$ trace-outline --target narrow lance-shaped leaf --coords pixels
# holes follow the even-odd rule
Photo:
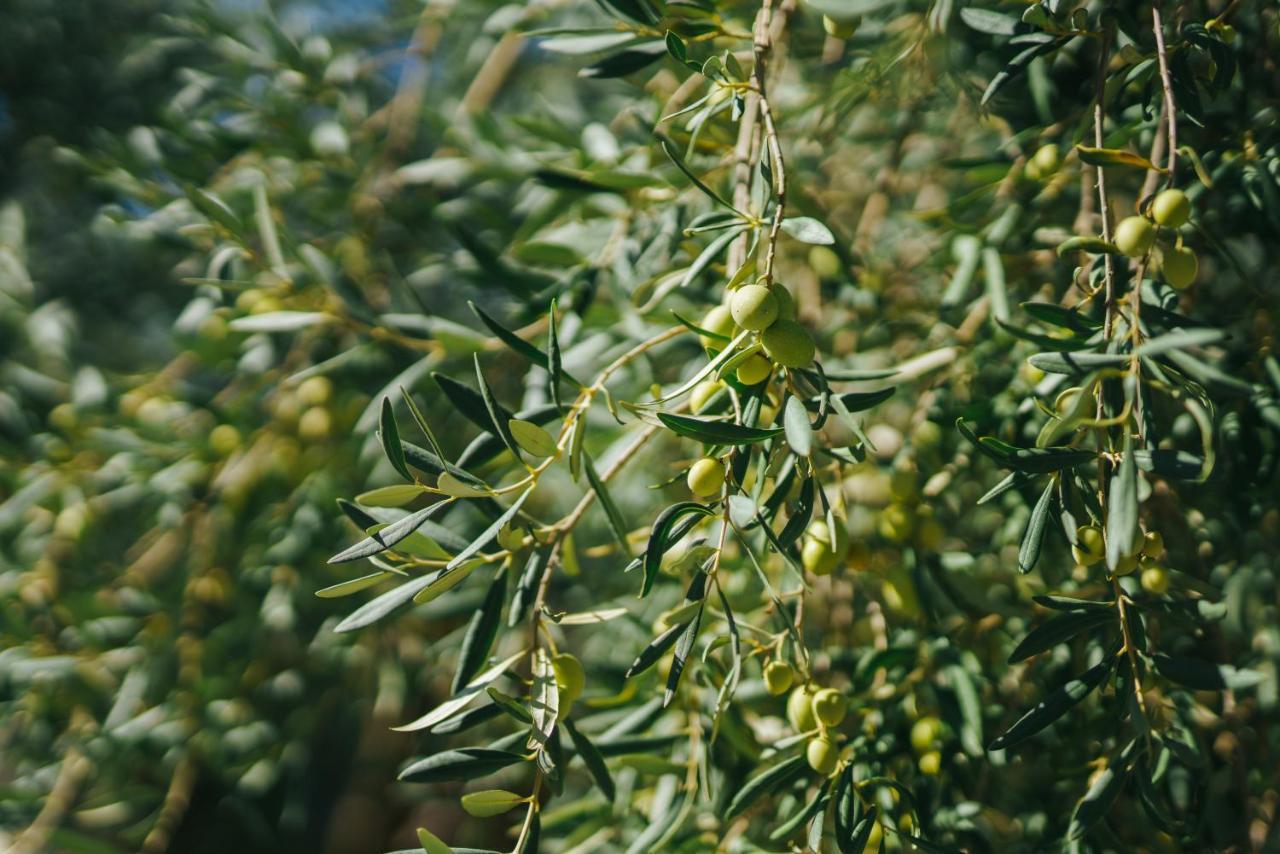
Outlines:
[[[1123,449],[1123,456],[1119,468],[1112,477],[1107,499],[1106,546],[1106,562],[1108,569],[1114,571],[1130,550],[1137,534],[1138,524],[1137,468],[1132,446],[1132,436],[1126,433]]]
[[[1094,779],[1086,793],[1076,806],[1072,816],[1067,835],[1068,839],[1075,840],[1080,838],[1108,813],[1123,789],[1131,769],[1131,758],[1136,751],[1136,742],[1131,742],[1124,750],[1110,761],[1106,769]]]
[[[398,779],[405,782],[432,783],[470,780],[489,775],[525,760],[523,755],[508,751],[474,747],[444,751],[412,763],[400,772]]]
[[[559,709],[559,691],[550,657],[544,647],[539,647],[534,651],[532,674],[534,682],[530,702],[530,710],[534,725],[526,745],[530,748],[541,748],[546,746],[556,725]]]
[[[677,642],[672,663],[668,675],[663,701],[664,707],[669,705],[675,694],[686,665],[687,659],[693,648],[701,623],[704,607],[699,607],[695,613],[693,618],[685,627]]]
[[[656,415],[662,423],[677,434],[710,444],[723,445],[741,445],[764,441],[783,432],[782,428],[763,428],[749,427],[725,421],[715,421],[661,412]]]
[[[560,382],[563,375],[562,356],[558,336],[558,324],[556,307],[556,302],[552,301],[548,316],[548,352],[546,364],[549,376],[549,385],[552,402],[559,411],[564,409],[560,393]]]
[[[806,765],[805,755],[801,754],[783,760],[771,766],[746,782],[731,801],[726,812],[725,819],[729,820],[743,813],[760,798],[777,790],[800,773]]]
[[[631,547],[627,540],[627,528],[620,511],[609,492],[606,485],[596,471],[593,463],[589,455],[584,454],[583,461],[583,467],[587,475],[589,483],[597,497],[609,523],[610,529],[625,556],[630,557]]]
[[[671,534],[676,523],[681,517],[694,513],[708,517],[714,513],[710,508],[696,502],[682,502],[664,509],[654,521],[644,556],[644,574],[640,596],[644,597],[648,595],[660,569],[663,555],[674,543]]]
[[[451,690],[455,694],[462,690],[483,665],[495,640],[501,620],[501,608],[506,593],[506,572],[505,567],[496,574],[479,609],[472,617],[461,647],[458,667],[456,671]]]
[[[341,563],[375,555],[390,548],[416,531],[427,519],[441,512],[450,505],[450,501],[440,501],[427,507],[412,513],[395,522],[340,553],[330,558],[328,562],[332,564]]]
[[[1040,555],[1050,516],[1056,481],[1050,478],[1033,509],[1019,549],[1018,558],[1019,569],[1024,573],[1030,572],[1034,567]]]
[[[792,396],[787,399],[784,409],[784,428],[787,441],[793,452],[802,457],[809,457],[812,451],[812,443],[813,435],[807,412],[801,400],[797,397]]]
[[[587,736],[581,733],[570,719],[565,719],[564,725],[577,752],[598,787],[607,800],[612,801],[615,796],[615,787],[610,773],[600,752]]]
[[[482,399],[494,430],[517,460],[521,459],[521,454],[518,446],[510,430],[509,423],[512,419],[511,414],[501,407],[494,396],[485,378],[480,364],[478,355],[473,355],[475,372]]]
[[[1088,630],[1108,625],[1114,622],[1115,616],[1111,608],[1070,611],[1045,621],[1027,634],[1014,649],[1007,661],[1011,664],[1019,662],[1039,653],[1044,652]]]
[[[630,678],[643,672],[656,663],[669,648],[674,645],[685,628],[685,624],[681,623],[672,626],[665,630],[644,648],[624,674],[624,678]]]
[[[988,744],[988,751],[1008,749],[1019,744],[1044,729],[1066,713],[1102,683],[1113,667],[1113,657],[1109,655],[1105,659],[1078,677],[1057,688],[1016,722],[1003,734]]]
[[[379,437],[385,454],[395,470],[408,480],[415,480],[408,468],[401,442],[399,431],[395,419],[392,405],[389,397],[384,397],[381,405]]]

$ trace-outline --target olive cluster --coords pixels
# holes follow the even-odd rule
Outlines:
[[[1145,215],[1128,216],[1117,224],[1113,238],[1116,247],[1125,255],[1132,258],[1144,258],[1156,244],[1159,229],[1164,228],[1174,232],[1189,221],[1191,210],[1190,200],[1182,190],[1168,189],[1156,195]],[[1198,273],[1198,260],[1194,251],[1183,245],[1180,236],[1176,236],[1173,243],[1162,243],[1159,248],[1160,271],[1170,286],[1178,290],[1185,289],[1193,283]]]
[[[833,688],[822,688],[806,683],[795,687],[788,698],[786,709],[787,719],[797,734],[809,734],[810,738],[806,750],[807,761],[814,771],[824,775],[831,775],[839,765],[840,751],[838,745],[830,730],[840,725],[848,713],[848,699],[843,693]],[[794,669],[785,661],[773,660],[764,667],[764,677],[766,688],[772,695],[779,696],[792,688],[795,676]]]
[[[1160,595],[1167,591],[1169,584],[1167,571],[1158,563],[1165,551],[1163,536],[1158,532],[1153,531],[1140,534],[1123,550],[1123,554],[1114,571],[1115,576],[1129,575],[1141,567],[1140,585],[1151,594]],[[1072,549],[1073,558],[1082,566],[1089,567],[1104,560],[1106,552],[1106,539],[1102,530],[1095,526],[1082,526],[1077,529],[1076,542]]]

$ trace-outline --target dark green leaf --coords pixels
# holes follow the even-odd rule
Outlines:
[[[805,755],[801,754],[783,760],[771,766],[746,782],[730,802],[725,815],[726,820],[732,819],[744,812],[759,799],[779,789],[801,772],[806,765]]]
[[[439,501],[434,504],[409,514],[329,559],[330,565],[372,556],[388,549],[418,530],[424,521],[437,514],[449,506],[451,502]]]
[[[1107,656],[1103,661],[1088,670],[1083,674],[1054,690],[1016,722],[1003,734],[992,741],[988,746],[989,751],[1004,750],[1017,745],[1044,729],[1066,713],[1102,683],[1110,672],[1113,665],[1113,656]]]
[[[1077,611],[1069,611],[1046,621],[1027,634],[1012,652],[1008,660],[1010,664],[1017,663],[1037,654],[1048,650],[1086,631],[1111,624],[1115,618],[1112,607]]]
[[[694,513],[704,516],[713,515],[713,511],[704,505],[694,502],[682,502],[664,509],[654,521],[643,561],[644,575],[640,597],[647,596],[660,570],[662,558],[666,552],[675,542],[671,535],[676,522],[683,516]]]
[[[631,552],[631,547],[627,539],[627,527],[619,509],[608,491],[607,487],[596,471],[593,463],[589,455],[583,454],[583,467],[591,487],[595,493],[607,518],[611,530],[624,555],[629,559]]]
[[[451,688],[453,694],[458,694],[480,670],[489,656],[501,621],[501,609],[506,593],[506,569],[497,572],[478,611],[473,615],[463,640],[459,655],[459,663]]]
[[[624,674],[624,678],[630,678],[643,672],[656,663],[669,648],[674,645],[685,629],[685,624],[677,624],[665,630],[644,648]]]
[[[379,436],[384,452],[394,468],[399,473],[406,479],[412,481],[414,479],[408,468],[397,425],[395,419],[391,402],[389,397],[384,397],[381,405]]]
[[[400,772],[398,779],[405,782],[428,783],[466,781],[489,775],[526,759],[523,755],[507,751],[484,748],[464,748],[444,751],[412,763]]]
[[[607,800],[612,801],[615,796],[615,787],[603,757],[598,749],[585,735],[581,733],[570,719],[566,719],[563,724],[568,733],[576,751],[583,761],[596,784]]]
[[[783,432],[782,428],[764,428],[750,427],[723,421],[714,421],[661,412],[656,415],[669,429],[680,435],[710,444],[721,445],[738,445],[754,443],[769,439]]]
[[[1039,558],[1051,510],[1056,481],[1050,478],[1032,511],[1018,552],[1018,564],[1021,572],[1026,573],[1032,570]]]

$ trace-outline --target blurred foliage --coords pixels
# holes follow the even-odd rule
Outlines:
[[[1280,203],[1280,17],[1274,4],[956,4],[951,1],[624,2],[94,3],[8,0],[0,60],[0,680],[0,838],[21,851],[382,850],[450,845],[523,850],[1270,850],[1277,837],[1277,444],[1280,380],[1274,344]],[[713,314],[755,282],[786,295],[819,358],[789,357],[764,334],[763,377],[748,377],[756,336]],[[1167,183],[1185,190],[1193,214],[1184,226],[1151,201]],[[1163,225],[1156,249],[1135,245],[1153,217]],[[1189,277],[1169,261],[1184,248],[1199,256]],[[830,690],[815,709],[795,682]]]

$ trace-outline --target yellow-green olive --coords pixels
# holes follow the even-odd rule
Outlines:
[[[795,321],[783,319],[775,322],[762,333],[761,340],[766,353],[775,363],[788,368],[802,368],[812,363],[816,352],[816,347],[812,337],[805,328]]]
[[[766,330],[778,317],[778,301],[771,289],[762,285],[748,285],[741,288],[733,295],[730,305],[730,309],[734,322],[743,329],[754,331]]]
[[[1190,217],[1191,207],[1189,200],[1183,191],[1176,189],[1169,189],[1157,194],[1151,206],[1151,214],[1157,224],[1171,228],[1177,228],[1186,223]]]
[[[757,352],[745,360],[736,368],[736,378],[742,385],[749,386],[755,385],[767,379],[772,372],[773,367],[771,362]]]
[[[806,753],[807,760],[811,768],[816,772],[824,776],[829,775],[835,770],[839,759],[839,750],[834,741],[825,735],[821,735],[810,740],[807,746]]]
[[[848,705],[846,697],[840,691],[830,688],[826,688],[818,691],[814,696],[812,702],[815,719],[825,727],[836,727],[845,719]]]
[[[1144,256],[1153,245],[1156,235],[1155,229],[1148,220],[1140,216],[1130,216],[1120,221],[1116,227],[1113,237],[1113,241],[1123,254],[1129,257],[1136,258]]]
[[[709,497],[717,495],[721,490],[725,481],[724,465],[719,461],[711,458],[704,458],[695,462],[688,472],[687,483],[690,490],[697,497]]]
[[[764,669],[763,674],[766,687],[770,694],[777,696],[786,692],[792,685],[794,678],[794,670],[789,663],[779,660],[769,661]]]

